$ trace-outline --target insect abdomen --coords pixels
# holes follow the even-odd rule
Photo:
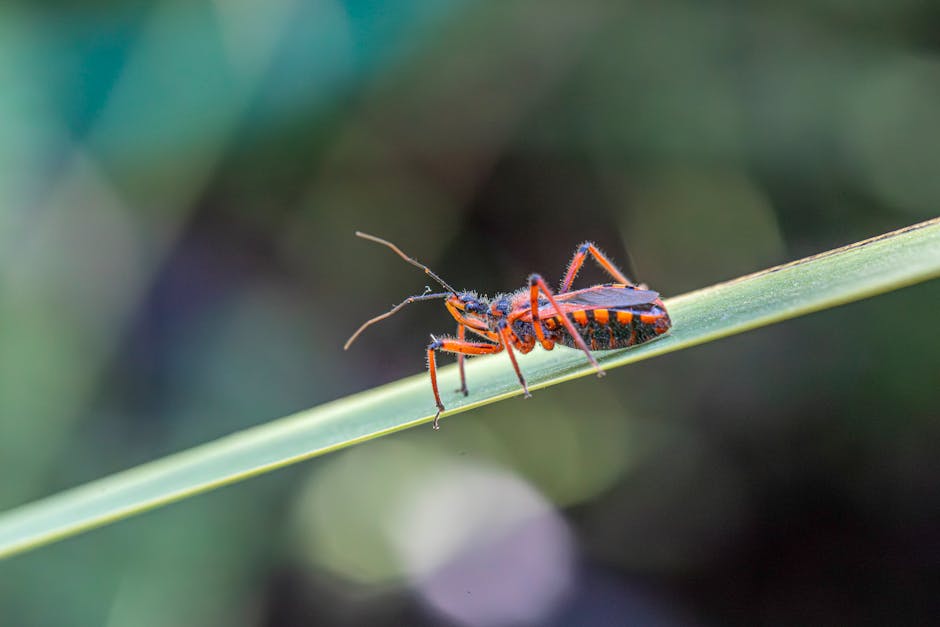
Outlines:
[[[646,342],[666,332],[671,327],[671,321],[663,308],[653,305],[647,310],[587,309],[571,312],[570,316],[577,331],[592,350],[608,350],[628,347]],[[578,347],[557,315],[543,321],[552,339],[562,345],[574,348]]]

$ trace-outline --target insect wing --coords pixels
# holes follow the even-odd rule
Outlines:
[[[590,309],[595,308],[622,309],[652,304],[660,297],[656,291],[616,287],[608,287],[604,286],[585,289],[556,297],[560,304],[566,309],[565,305],[573,307]]]
[[[610,286],[598,286],[574,292],[557,295],[556,299],[562,311],[567,312],[595,309],[626,310],[653,305],[660,296],[656,291]],[[543,301],[539,309],[539,317],[544,318],[555,315],[555,309]],[[531,321],[531,315],[527,314],[522,319]]]

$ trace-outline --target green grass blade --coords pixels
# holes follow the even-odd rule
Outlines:
[[[418,375],[283,418],[88,484],[0,515],[0,558],[21,552],[205,491],[392,432],[429,422],[435,410],[426,375]],[[832,251],[667,300],[674,323],[672,333],[654,342],[634,349],[597,354],[606,370],[822,309],[829,308],[940,276],[940,218]],[[521,394],[507,359],[499,355],[470,361],[467,372],[472,394],[465,399],[450,391],[458,385],[454,366],[441,369],[446,418],[457,412]],[[577,351],[560,349],[551,352],[537,351],[521,358],[521,365],[534,390],[594,372]]]

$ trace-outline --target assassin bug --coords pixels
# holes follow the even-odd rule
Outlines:
[[[540,275],[532,274],[528,280],[528,286],[509,294],[500,294],[491,299],[469,291],[458,292],[426,266],[405,254],[391,242],[357,231],[357,236],[386,246],[408,263],[419,268],[447,291],[431,294],[429,288],[422,294],[409,297],[389,311],[365,322],[345,343],[345,351],[367,327],[391,316],[410,303],[444,298],[444,305],[457,323],[456,337],[431,337],[432,342],[426,347],[428,369],[437,410],[432,426],[438,430],[440,414],[445,410],[440,397],[437,380],[436,351],[443,351],[457,354],[461,385],[459,392],[468,395],[464,367],[465,356],[507,352],[526,398],[531,396],[513,350],[526,354],[538,344],[550,351],[558,344],[582,350],[600,378],[604,373],[591,351],[609,350],[637,345],[656,338],[669,330],[671,321],[658,293],[634,284],[591,242],[584,242],[574,253],[558,292],[554,294]],[[616,282],[570,291],[571,286],[587,256],[591,256]],[[479,336],[483,341],[466,340],[467,331]]]

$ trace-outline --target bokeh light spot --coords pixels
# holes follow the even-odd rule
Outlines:
[[[424,601],[450,618],[468,625],[538,624],[553,612],[564,598],[572,582],[573,547],[570,535],[562,518],[540,494],[516,476],[496,468],[450,463],[414,492],[392,525],[393,541]]]
[[[561,516],[541,494],[510,471],[481,462],[467,463],[447,454],[429,438],[422,445],[404,438],[358,448],[330,459],[316,470],[299,499],[294,523],[301,550],[308,562],[352,582],[376,585],[409,582],[431,608],[465,625],[489,625],[533,623],[551,614],[565,598],[572,581],[574,548],[571,535]]]

